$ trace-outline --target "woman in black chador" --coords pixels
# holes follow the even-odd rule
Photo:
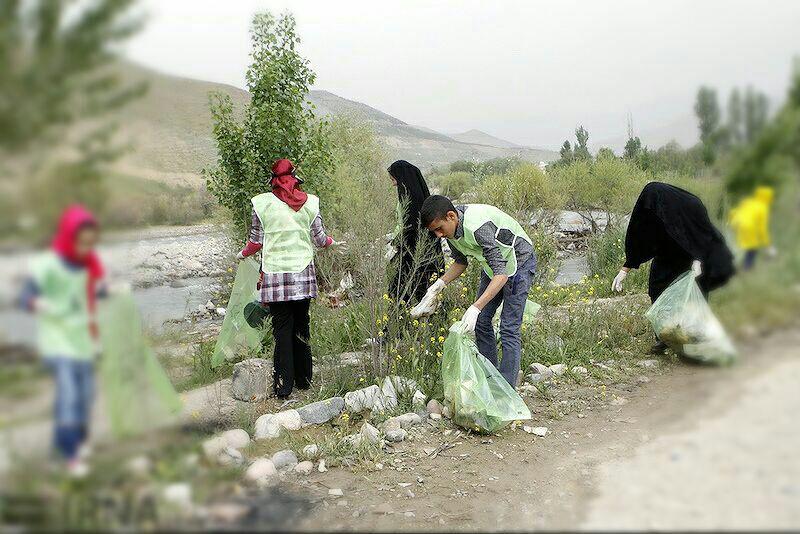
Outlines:
[[[711,223],[706,208],[698,197],[680,188],[660,182],[651,182],[644,187],[634,207],[628,226],[625,241],[626,262],[612,283],[612,290],[619,292],[629,270],[638,268],[641,264],[651,260],[648,293],[653,303],[673,281],[692,267],[696,260],[702,273],[696,281],[705,295],[726,283],[734,273],[733,257],[722,235]],[[652,348],[653,353],[663,352],[667,346],[659,341]]]
[[[440,241],[426,229],[421,228],[419,214],[423,203],[431,194],[419,168],[404,160],[397,160],[388,168],[388,172],[396,186],[398,194],[397,229],[391,244],[396,252],[390,264],[391,275],[389,289],[389,294],[398,301],[411,302],[418,302],[425,293],[432,277],[443,269],[444,265]]]

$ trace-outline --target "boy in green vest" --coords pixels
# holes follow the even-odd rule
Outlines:
[[[441,292],[448,283],[463,274],[470,258],[478,262],[482,268],[477,300],[465,312],[462,321],[466,330],[475,333],[477,346],[481,354],[494,364],[512,387],[516,386],[521,360],[521,327],[526,301],[536,268],[536,259],[531,239],[516,220],[494,206],[474,204],[456,206],[446,197],[434,194],[425,200],[420,215],[421,223],[438,237],[448,239],[455,262],[428,290],[425,299],[432,299]],[[503,358],[499,365],[495,335],[492,320],[501,303],[500,336]]]

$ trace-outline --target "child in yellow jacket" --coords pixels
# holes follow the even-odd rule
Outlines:
[[[759,250],[768,249],[774,255],[769,232],[769,220],[771,208],[774,197],[774,189],[766,186],[758,186],[752,195],[743,199],[731,212],[729,222],[736,234],[737,244],[745,253],[742,268],[747,271],[752,268]]]

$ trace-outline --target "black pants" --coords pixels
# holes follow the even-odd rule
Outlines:
[[[274,361],[274,390],[276,395],[286,396],[291,393],[295,385],[302,390],[310,387],[312,376],[312,357],[310,345],[310,318],[309,313],[310,299],[302,300],[270,303],[273,333],[275,342]]]

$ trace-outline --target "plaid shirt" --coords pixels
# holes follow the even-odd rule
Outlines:
[[[315,298],[318,294],[315,266],[313,261],[302,271],[298,273],[262,273],[260,292],[260,301],[265,303],[291,301]],[[312,223],[310,229],[312,241],[317,247],[325,247],[330,243],[324,228],[321,216],[318,212]],[[252,243],[263,244],[263,228],[257,213],[253,209],[249,239]]]

